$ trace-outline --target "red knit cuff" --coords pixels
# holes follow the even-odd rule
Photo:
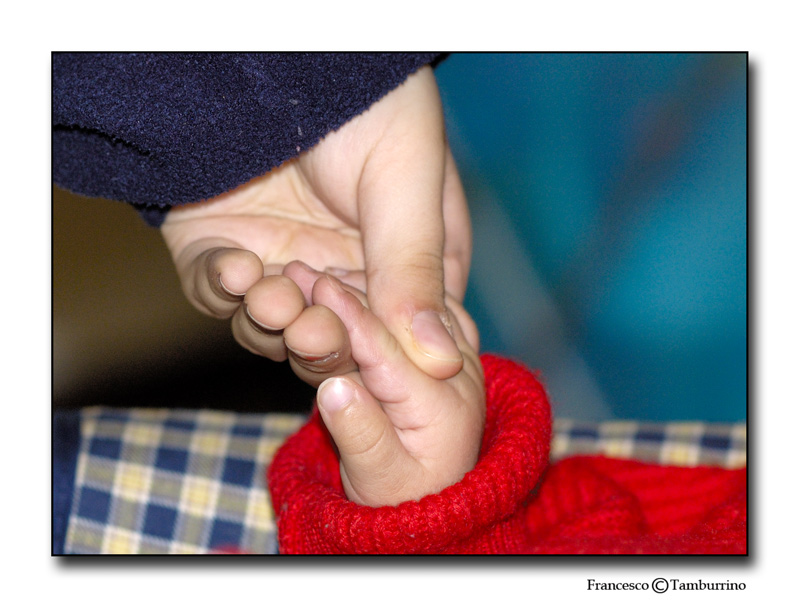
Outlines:
[[[544,388],[530,372],[518,364],[487,354],[481,358],[486,379],[487,417],[478,463],[462,480],[439,493],[392,507],[374,508],[355,504],[347,499],[342,488],[338,461],[333,444],[316,410],[309,421],[280,448],[269,469],[268,480],[277,521],[280,553],[322,553],[513,553],[525,539],[524,505],[528,500],[548,463],[551,428],[550,408]]]

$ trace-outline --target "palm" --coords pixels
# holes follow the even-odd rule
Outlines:
[[[330,209],[322,199],[324,195],[313,190],[299,162],[293,161],[275,170],[209,202],[179,209],[172,213],[163,231],[168,245],[174,254],[189,244],[204,239],[217,239],[222,245],[254,252],[265,266],[265,274],[278,273],[292,260],[299,259],[316,268],[337,267],[356,270],[364,267],[361,231],[351,221],[354,209]]]

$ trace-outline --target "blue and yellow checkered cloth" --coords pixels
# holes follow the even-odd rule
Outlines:
[[[256,555],[277,553],[276,528],[264,474],[275,451],[304,421],[303,416],[283,414],[246,414],[220,411],[97,407],[82,409],[79,416],[79,443],[63,548],[63,554],[207,554],[232,548]],[[648,424],[631,422],[581,423],[556,419],[551,452],[553,460],[576,454],[600,454],[660,463],[689,466],[707,464],[732,468],[746,465],[746,425],[711,425],[699,423]]]

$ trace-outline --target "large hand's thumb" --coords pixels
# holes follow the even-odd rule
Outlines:
[[[401,251],[368,257],[367,268],[367,296],[371,310],[380,318],[401,346],[406,355],[416,366],[429,375],[438,379],[450,378],[459,372],[463,365],[463,358],[454,338],[451,317],[445,306],[442,261],[441,254],[434,252],[415,252],[410,244]],[[428,247],[430,243],[418,243],[420,248]]]
[[[453,304],[460,305],[460,301],[449,294],[446,300],[442,288],[441,261],[435,262],[428,256],[427,263],[432,264],[424,269],[421,263],[407,262],[405,257],[390,254],[386,260],[374,254],[368,257],[367,272],[353,271],[340,271],[336,273],[341,281],[364,293],[362,303],[370,308],[402,349],[404,355],[428,376],[438,380],[448,379],[456,375],[463,367],[463,354],[458,346],[457,338],[457,323],[464,332],[468,329],[467,338],[471,347],[477,351],[480,345],[476,326],[465,325],[465,319],[452,311]],[[457,260],[454,264],[458,272],[466,265]]]
[[[410,123],[403,123],[408,129],[390,130],[373,151],[361,177],[358,194],[359,212],[363,242],[369,306],[387,327],[411,360],[422,370],[434,378],[445,379],[454,376],[462,368],[463,360],[452,334],[450,319],[445,306],[445,167],[451,164],[445,143],[443,121],[434,80],[423,86],[413,100],[418,103]],[[413,86],[420,87],[423,81],[414,81]]]

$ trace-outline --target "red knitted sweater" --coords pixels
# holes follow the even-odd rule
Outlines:
[[[278,450],[267,476],[277,519],[280,553],[372,553],[609,554],[671,554],[746,554],[746,469],[730,470],[709,467],[681,468],[594,456],[573,457],[548,465],[551,430],[550,407],[543,387],[529,371],[512,362],[484,354],[482,361],[486,376],[487,420],[478,464],[460,481],[437,494],[391,507],[372,508],[351,503],[343,492],[335,449],[317,413]]]

